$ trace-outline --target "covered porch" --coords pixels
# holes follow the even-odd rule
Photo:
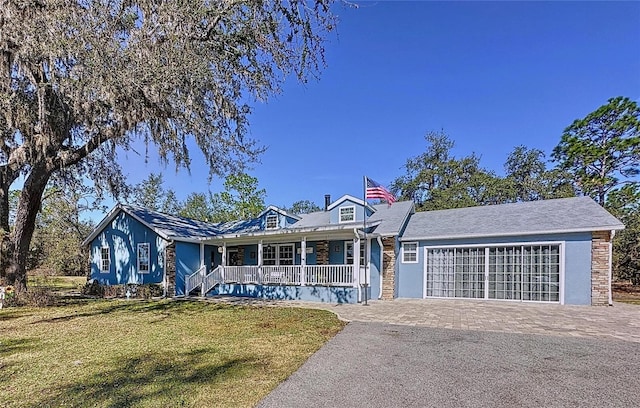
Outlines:
[[[185,295],[196,291],[200,296],[225,294],[274,298],[306,299],[315,296],[321,301],[340,301],[357,302],[362,300],[371,283],[371,266],[377,271],[382,263],[382,255],[375,237],[369,235],[365,238],[361,231],[351,229],[335,234],[308,234],[297,236],[290,233],[271,234],[263,233],[253,239],[246,236],[238,237],[225,236],[200,241],[200,268],[185,278]],[[282,294],[297,294],[288,297]],[[368,291],[365,296],[371,297]]]

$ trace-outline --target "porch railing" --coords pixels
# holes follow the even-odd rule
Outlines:
[[[354,269],[353,265],[309,265],[305,267],[306,271],[306,283],[309,285],[345,286],[354,286]]]
[[[356,285],[353,265],[308,265],[304,266],[298,265],[284,265],[280,266],[219,266],[205,276],[206,271],[201,268],[186,278],[186,295],[200,286],[202,296],[219,284],[226,283],[249,284],[313,286],[328,286],[351,287]]]
[[[206,275],[203,279],[202,283],[201,292],[202,296],[203,296],[217,285],[223,283],[224,279],[222,273],[222,267],[218,266],[210,273]]]
[[[195,289],[202,285],[203,278],[206,271],[206,266],[202,266],[196,271],[192,274],[187,276],[185,283],[185,295],[189,295]]]

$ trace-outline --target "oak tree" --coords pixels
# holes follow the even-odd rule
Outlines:
[[[162,162],[188,167],[191,159],[190,146],[196,146],[204,155],[212,176],[223,175],[256,158],[263,149],[247,136],[250,103],[262,100],[279,91],[285,78],[291,73],[303,81],[316,74],[323,65],[323,40],[336,22],[329,8],[332,0],[249,1],[159,0],[42,0],[34,1],[0,0],[0,231],[3,236],[0,263],[0,281],[15,284],[18,291],[26,290],[25,262],[44,190],[53,175],[73,177],[73,173],[94,181],[98,193],[109,191],[117,196],[125,180],[118,164],[119,153],[139,149],[155,149]],[[9,190],[20,176],[23,180],[14,229],[9,230]]]

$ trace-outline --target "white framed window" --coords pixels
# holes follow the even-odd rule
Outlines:
[[[100,271],[103,273],[109,273],[110,269],[110,252],[108,247],[103,247],[101,248],[101,252]]]
[[[276,215],[268,215],[266,218],[266,229],[268,230],[277,229],[278,227],[278,216]]]
[[[150,269],[150,247],[149,243],[139,243],[137,246],[137,267],[139,273],[149,273]]]
[[[402,242],[402,263],[418,263],[418,258],[417,254],[418,250],[418,242]]]
[[[294,263],[294,244],[277,244],[275,245],[268,245],[263,247],[263,265],[266,266],[293,265]]]
[[[354,263],[353,250],[354,246],[353,245],[353,241],[345,241],[345,263],[351,265]],[[360,262],[360,266],[365,266],[365,242],[361,240],[359,258]]]
[[[340,223],[351,222],[355,221],[355,206],[350,206],[346,207],[343,207],[339,208],[339,221]]]
[[[533,243],[513,243],[459,246],[425,247],[424,252],[425,257],[424,270],[425,283],[423,293],[425,297],[454,297],[521,301],[554,302],[563,303],[562,283],[564,278],[564,242],[535,242]]]

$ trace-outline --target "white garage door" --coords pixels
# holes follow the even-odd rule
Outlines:
[[[562,243],[547,243],[543,244],[503,245],[464,247],[425,247],[424,293],[426,297],[493,299],[528,301],[559,302],[562,264]]]

